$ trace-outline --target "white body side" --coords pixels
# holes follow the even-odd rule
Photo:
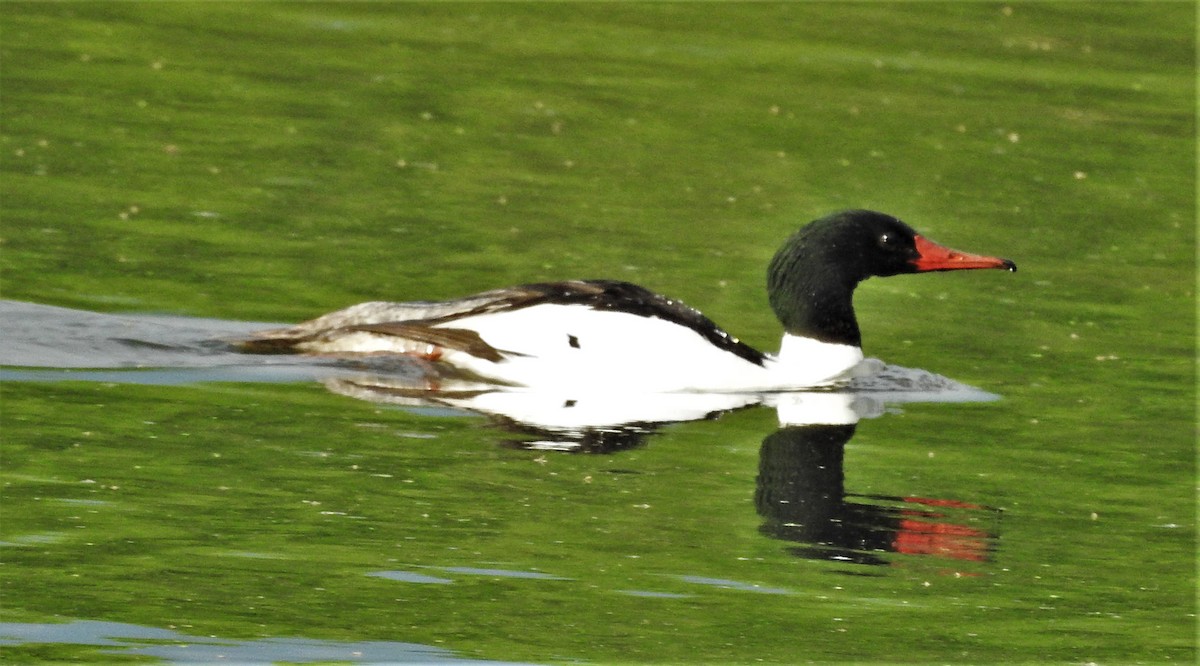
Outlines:
[[[442,360],[481,376],[534,389],[572,387],[586,387],[599,392],[618,390],[643,393],[684,391],[733,392],[782,390],[822,385],[851,375],[863,359],[860,348],[826,343],[785,335],[780,354],[757,365],[718,347],[697,332],[665,320],[621,312],[596,310],[582,305],[553,305],[549,304],[455,320],[443,326],[477,331],[485,342],[504,353],[505,359],[496,363],[461,352],[447,351]],[[355,334],[357,351],[417,351],[410,346],[400,350],[395,339],[389,343],[385,336]]]
[[[497,363],[459,351],[445,350],[393,336],[358,331],[304,347],[318,353],[390,353],[431,354],[441,350],[440,360],[486,378],[531,389],[586,389],[601,393],[616,390],[638,393],[671,392],[746,392],[786,390],[824,385],[870,371],[859,347],[826,343],[803,337],[784,335],[779,354],[767,357],[761,366],[714,345],[695,330],[661,319],[616,311],[597,310],[583,305],[546,304],[456,319],[442,327],[475,330],[486,343],[503,353],[505,358]]]

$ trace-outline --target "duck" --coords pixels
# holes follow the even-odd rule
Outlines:
[[[628,393],[699,392],[758,393],[828,386],[876,371],[883,363],[864,357],[861,334],[853,305],[854,290],[865,279],[903,274],[982,269],[1017,270],[1010,259],[962,252],[931,241],[898,218],[879,212],[859,209],[835,212],[804,225],[784,242],[767,267],[767,301],[784,329],[778,352],[764,353],[733,336],[700,312],[682,302],[625,281],[597,279],[542,282],[491,290],[448,301],[364,302],[291,326],[261,331],[234,343],[238,351],[255,354],[298,354],[352,358],[404,356],[426,362],[440,373],[518,390],[586,389],[592,392],[621,391]]]

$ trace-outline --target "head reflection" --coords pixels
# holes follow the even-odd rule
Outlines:
[[[892,496],[847,494],[844,485],[844,446],[855,433],[856,424],[814,424],[785,426],[763,439],[754,503],[764,521],[759,530],[768,536],[797,544],[788,550],[799,557],[877,565],[888,564],[887,553],[934,556],[964,561],[989,561],[995,537],[987,531],[953,521],[975,522],[993,513],[988,508],[952,500]]]

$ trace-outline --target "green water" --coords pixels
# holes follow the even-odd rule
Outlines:
[[[642,447],[609,455],[568,455],[503,447],[511,437],[478,418],[416,414],[334,396],[316,385],[7,383],[2,387],[0,622],[45,624],[94,619],[225,639],[298,638],[339,642],[398,641],[445,648],[464,658],[553,662],[686,662],[1193,663],[1195,659],[1195,5],[1188,3],[406,4],[36,3],[0,4],[0,297],[107,312],[151,312],[264,321],[295,321],[362,300],[451,297],[508,284],[573,277],[625,278],[685,300],[755,346],[772,349],[779,333],[763,295],[763,269],[779,243],[801,223],[835,208],[872,207],[898,215],[943,244],[1014,258],[1022,271],[899,277],[865,284],[856,298],[868,354],[947,375],[1004,396],[994,404],[913,406],[860,424],[844,456],[846,490],[861,495],[934,498],[1000,509],[950,510],[949,522],[989,535],[986,560],[881,552],[882,566],[796,557],[795,544],[766,534],[754,498],[764,440],[778,429],[774,412],[758,408],[667,428]],[[6,661],[137,660],[137,654],[62,641],[0,646]]]

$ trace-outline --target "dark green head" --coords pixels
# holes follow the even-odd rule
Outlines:
[[[873,276],[885,277],[905,273],[990,268],[1017,269],[1010,260],[958,252],[929,241],[899,219],[882,213],[864,210],[849,210],[832,214],[809,223],[789,238],[775,255],[768,269],[768,294],[771,306],[789,334],[809,337],[828,342],[861,346],[861,337],[853,310],[852,295],[859,282]]]

